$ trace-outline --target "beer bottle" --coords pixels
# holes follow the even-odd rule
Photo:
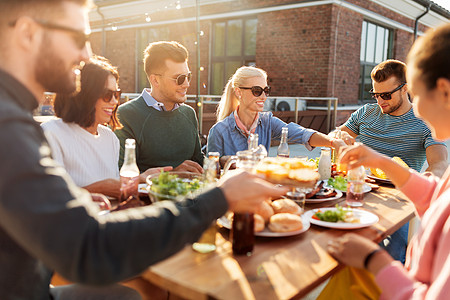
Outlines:
[[[121,185],[120,190],[120,202],[134,199],[139,200],[138,194],[139,176],[140,173],[136,163],[135,146],[135,139],[126,139],[125,144],[124,162],[120,170],[120,181]]]
[[[289,157],[290,153],[289,148],[287,141],[288,133],[288,129],[287,127],[283,127],[282,130],[281,141],[279,146],[277,150],[277,157]]]

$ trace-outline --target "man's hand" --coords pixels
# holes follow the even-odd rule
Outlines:
[[[228,202],[230,211],[239,212],[254,212],[257,207],[264,201],[270,198],[278,198],[287,193],[289,188],[276,186],[262,179],[256,175],[240,170],[233,170],[228,172],[219,180],[218,185],[222,190]]]
[[[185,160],[184,162],[175,168],[174,167],[174,171],[182,171],[194,173],[201,174],[204,172],[203,168],[196,162],[189,160]]]
[[[168,166],[164,167],[160,167],[150,168],[148,169],[144,172],[139,175],[139,179],[140,183],[144,183],[146,182],[146,178],[150,175],[157,174],[161,172],[162,171],[170,171],[174,168],[171,166]]]

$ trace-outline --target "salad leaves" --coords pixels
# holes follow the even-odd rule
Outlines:
[[[331,222],[335,223],[339,222],[352,223],[359,223],[360,219],[354,216],[354,214],[351,210],[345,209],[337,204],[336,205],[336,210],[329,210],[323,211],[319,210],[311,217],[314,219],[327,222]]]
[[[178,177],[178,175],[167,172],[162,171],[159,176],[152,179],[152,184],[150,188],[154,192],[159,194],[171,196],[183,196],[198,189],[202,187],[202,182],[197,178],[192,179],[182,178]]]
[[[332,222],[345,221],[345,216],[346,212],[340,205],[339,207],[336,203],[336,210],[327,210],[323,212],[319,210],[311,217],[318,220],[329,222]]]
[[[328,185],[331,186],[337,190],[346,191],[347,189],[347,180],[345,177],[341,176],[336,176],[336,177],[328,179]]]

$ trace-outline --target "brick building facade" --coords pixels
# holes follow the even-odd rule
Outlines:
[[[275,0],[199,0],[198,12],[200,28],[203,34],[200,38],[200,64],[197,64],[196,6],[194,0],[166,1],[130,1],[98,0],[98,9],[91,12],[92,44],[94,53],[103,55],[119,67],[121,88],[126,92],[139,92],[147,84],[142,69],[142,51],[149,42],[160,40],[176,40],[185,45],[190,53],[189,66],[194,75],[188,94],[197,94],[197,68],[201,66],[199,94],[219,94],[227,79],[238,66],[245,64],[255,65],[267,71],[273,96],[332,97],[338,97],[340,105],[357,105],[367,101],[367,91],[370,86],[366,73],[380,61],[389,58],[404,60],[408,51],[414,40],[414,30],[415,18],[425,11],[424,4],[432,4],[431,9],[419,22],[418,29],[419,34],[444,22],[450,22],[450,12],[426,0],[349,0],[345,1],[329,0],[305,1]],[[363,59],[362,48],[366,47],[366,55]],[[343,112],[340,119],[345,119],[348,114]],[[145,17],[151,17],[151,22],[145,22]],[[366,46],[361,45],[366,35]],[[226,52],[235,53],[228,57]],[[240,46],[243,53],[237,53]]]

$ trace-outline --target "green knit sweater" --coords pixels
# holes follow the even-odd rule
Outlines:
[[[115,131],[116,134],[120,141],[120,152],[119,167],[123,165],[124,147],[126,138],[132,138],[136,140],[136,158],[137,164],[141,172],[146,170],[151,167],[171,166],[176,167],[186,160],[191,160],[203,165],[203,156],[201,149],[198,132],[198,124],[195,112],[190,106],[182,104],[178,109],[171,111],[159,111],[147,105],[141,96],[122,105],[118,109],[118,117],[124,128]]]

